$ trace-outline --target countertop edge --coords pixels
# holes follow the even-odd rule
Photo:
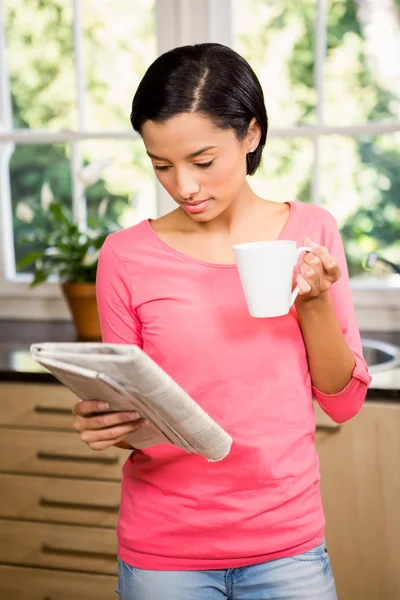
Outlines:
[[[72,323],[67,321],[42,321],[36,322],[24,320],[8,320],[0,319],[0,382],[6,382],[40,384],[61,385],[59,381],[48,371],[33,362],[29,352],[30,344],[38,340],[71,342],[76,341],[76,333]],[[378,399],[384,399],[390,401],[400,401],[400,369],[392,369],[375,374],[366,395],[366,401]],[[374,332],[365,330],[361,332],[361,338],[368,338],[400,345],[400,332]]]

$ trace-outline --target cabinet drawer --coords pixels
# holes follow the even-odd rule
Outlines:
[[[0,569],[0,598],[6,600],[111,600],[118,598],[114,592],[117,586],[117,577],[79,573],[70,573],[56,570],[38,569],[2,565]]]
[[[106,481],[90,481],[17,475],[0,474],[0,518],[10,518],[27,520],[108,527],[115,529],[119,507],[120,493],[120,484]]]
[[[0,387],[0,425],[49,429],[72,429],[73,417],[71,410],[78,399],[67,387],[55,384],[29,384],[1,382]]]
[[[0,563],[28,566],[55,568],[83,572],[89,572],[116,575],[117,571],[116,542],[116,535],[114,530],[101,528],[41,523],[35,523],[0,519]]]
[[[49,475],[68,476],[79,478],[87,478],[120,480],[123,463],[129,455],[129,451],[113,447],[100,452],[94,451],[81,441],[77,433],[44,431],[35,431],[19,429],[3,429],[0,434],[0,472]]]

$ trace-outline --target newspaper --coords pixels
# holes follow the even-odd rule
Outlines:
[[[232,438],[159,366],[137,346],[116,344],[75,342],[77,343],[49,343],[33,344],[30,349],[33,359],[47,368],[59,381],[65,385],[81,400],[90,399],[102,400],[109,403],[110,410],[119,410],[137,411],[141,418],[146,418],[151,422],[148,427],[127,435],[126,439],[134,448],[143,449],[162,443],[170,443],[191,453],[200,454],[210,461],[219,461],[229,453],[232,442]]]

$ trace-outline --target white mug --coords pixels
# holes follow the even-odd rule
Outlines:
[[[292,291],[293,272],[301,252],[312,252],[311,248],[304,246],[296,248],[296,242],[288,240],[279,240],[277,241],[262,241],[238,244],[233,246],[235,258],[249,311],[252,317],[274,317],[286,315],[293,304],[299,292],[298,286]]]

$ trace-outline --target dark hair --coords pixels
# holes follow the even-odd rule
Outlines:
[[[261,138],[258,146],[254,152],[247,154],[247,174],[253,175],[260,163],[263,149],[267,138],[268,121],[262,89],[257,77],[247,61],[229,47],[215,43],[205,43],[175,48],[161,55],[151,64],[141,81],[133,99],[130,119],[134,130],[140,133],[143,123],[148,120],[162,123],[179,114],[200,112],[206,115],[221,129],[233,129],[239,142],[245,138],[251,120],[255,118],[261,130]]]

